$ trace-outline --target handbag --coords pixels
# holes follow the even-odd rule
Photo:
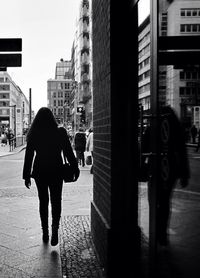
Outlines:
[[[92,159],[91,155],[88,155],[86,158],[86,164],[88,165],[92,165]]]
[[[63,155],[64,159],[64,163],[62,169],[62,171],[63,179],[65,183],[74,182],[75,180],[74,175],[75,177],[75,172],[73,167],[66,161],[66,159],[65,155]]]

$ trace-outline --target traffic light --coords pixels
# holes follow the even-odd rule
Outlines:
[[[84,124],[85,124],[85,109],[83,109],[80,116],[80,122]]]
[[[84,124],[85,124],[85,107],[83,106],[78,106],[77,109],[77,114],[80,115],[80,122]]]
[[[84,107],[82,106],[78,106],[77,109],[77,113],[82,113],[84,109]]]

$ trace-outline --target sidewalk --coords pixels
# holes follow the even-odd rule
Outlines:
[[[77,182],[69,184],[64,184],[62,201],[63,207],[62,212],[61,223],[59,231],[59,245],[53,247],[49,244],[43,245],[38,208],[38,201],[37,192],[33,179],[30,191],[25,188],[23,182],[18,181],[18,186],[13,185],[9,186],[1,186],[0,193],[0,277],[5,278],[66,278],[76,277],[93,278],[101,277],[101,269],[95,253],[90,230],[90,203],[92,196],[93,175],[90,174],[90,166],[80,167],[81,172],[80,177]],[[0,155],[5,162],[7,161],[6,152],[1,150]],[[14,150],[19,152],[22,148]],[[49,222],[51,223],[51,217]]]
[[[180,194],[180,191],[175,191],[172,204],[172,213],[169,231],[170,246],[166,247],[158,247],[157,259],[153,277],[172,278],[198,278],[200,274],[200,220],[200,195],[194,196],[189,193]],[[140,219],[143,235],[142,256],[143,254],[143,277],[148,278],[148,230],[149,223],[148,222],[148,213],[149,211],[147,197],[147,192],[144,184],[142,187],[140,203],[141,205],[141,214]]]

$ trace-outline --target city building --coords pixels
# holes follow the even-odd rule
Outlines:
[[[7,72],[8,71],[0,71],[0,132],[1,132],[7,129],[11,129],[16,136],[22,136],[24,132],[24,130],[28,128],[29,120],[29,103],[26,97],[21,90],[19,86],[17,86],[10,76]]]
[[[56,80],[67,79],[71,79],[71,61],[65,61],[61,58],[59,63],[58,61],[56,64],[55,74],[55,78]]]
[[[76,22],[76,28],[74,40],[72,48],[72,54],[71,58],[72,62],[72,71],[73,75],[74,83],[72,94],[72,114],[73,124],[76,131],[80,125],[84,126],[85,128],[89,128],[92,124],[92,81],[92,58],[91,33],[91,5],[90,1],[86,0],[80,1],[79,14],[78,18]],[[81,113],[76,113],[80,107],[84,112],[84,117],[79,114]]]
[[[147,112],[149,111],[150,107],[150,16],[148,16],[139,27],[139,33],[138,44],[139,42],[138,48],[139,46],[138,52],[139,50],[138,57],[139,61],[138,62],[138,73],[139,91],[138,89],[139,95],[139,103],[143,106],[143,110]]]
[[[58,61],[56,64],[55,77],[55,79],[49,79],[47,82],[47,104],[48,106],[52,111],[58,123],[64,125],[66,128],[71,125],[71,114],[70,105],[71,99],[72,81],[73,83],[71,72],[71,61],[64,61],[62,58],[59,63]]]
[[[177,68],[176,65],[164,66],[159,66],[159,100],[161,104],[167,104],[174,108],[186,128],[190,128],[193,123],[194,123],[198,129],[200,125],[200,66],[198,63],[196,66],[190,66],[183,68]],[[195,36],[200,34],[200,2],[195,0],[176,0],[172,1],[160,1],[159,32],[159,36]],[[150,17],[148,16],[139,27],[139,102],[143,107],[144,111],[148,112],[150,105]]]

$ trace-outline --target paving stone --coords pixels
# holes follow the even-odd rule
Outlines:
[[[63,277],[68,278],[78,277],[89,278],[103,278],[104,276],[103,272],[94,250],[94,246],[92,240],[90,228],[90,220],[88,215],[68,215],[61,218],[60,239],[60,249],[61,261]]]

